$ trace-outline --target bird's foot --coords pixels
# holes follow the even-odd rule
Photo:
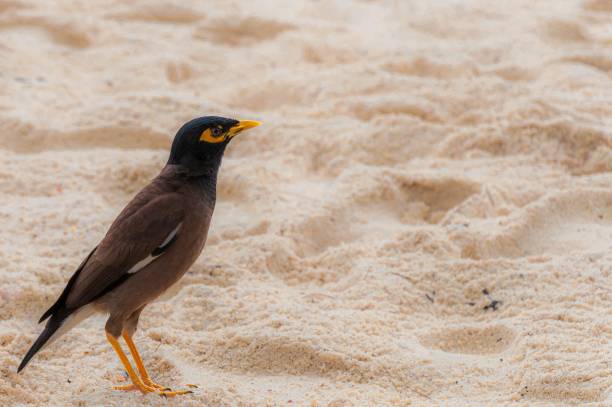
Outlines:
[[[158,390],[165,391],[172,390],[170,387],[164,386],[156,383],[151,380],[150,378],[146,377],[147,378],[143,378],[143,383],[148,386],[152,387]]]
[[[146,383],[146,384],[157,388],[158,389],[157,394],[163,397],[173,397],[179,395],[190,394],[194,392],[191,390],[184,390],[172,391],[172,388],[162,386],[153,382],[150,378],[146,378],[142,380]],[[192,384],[185,385],[192,388],[197,388],[197,386]]]
[[[133,391],[137,390],[143,392],[141,393],[145,394],[158,391],[159,390],[151,386],[148,386],[143,383],[139,383],[137,384],[133,384],[118,386],[113,386],[114,391],[115,390],[126,391]]]
[[[113,389],[123,391],[130,391],[139,390],[144,394],[151,393],[155,393],[163,397],[175,397],[173,396],[189,394],[194,392],[190,390],[171,391],[170,388],[156,384],[151,382],[154,386],[149,385],[144,383],[138,384],[133,384],[121,386],[114,386]]]
[[[169,387],[164,386],[156,383],[152,381],[150,377],[147,376],[142,378],[143,383],[146,385],[157,389],[156,393],[164,397],[172,397],[178,395],[189,394],[194,392],[190,390],[184,390],[174,391]],[[197,388],[199,387],[193,384],[188,384],[185,386],[192,388]]]

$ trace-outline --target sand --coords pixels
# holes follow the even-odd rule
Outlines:
[[[0,0],[0,406],[109,406],[160,405],[193,406],[521,406],[612,405],[612,4],[609,0],[421,1],[270,1],[144,2]],[[121,382],[123,369],[103,335],[104,317],[92,317],[41,353],[17,376],[16,366],[42,327],[35,322],[53,301],[84,256],[99,241],[118,212],[164,165],[173,133],[186,120],[209,113],[263,121],[265,125],[234,140],[222,165],[216,213],[206,250],[176,289],[144,311],[136,340],[155,380],[176,388],[189,382],[200,385],[195,394],[171,400],[109,390]]]

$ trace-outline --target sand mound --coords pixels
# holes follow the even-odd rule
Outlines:
[[[219,199],[206,251],[172,293],[144,311],[136,340],[153,376],[163,384],[198,383],[197,393],[172,401],[176,405],[380,406],[393,405],[612,405],[612,324],[610,319],[612,276],[612,47],[610,2],[605,0],[491,2],[483,0],[461,2],[371,1],[286,3],[141,1],[125,4],[90,1],[85,4],[0,0],[0,315],[0,405],[165,405],[167,401],[109,390],[123,371],[103,336],[103,319],[92,318],[40,354],[20,376],[14,371],[39,329],[35,322],[124,205],[163,165],[173,132],[187,119],[209,113],[263,120],[265,126],[234,141],[228,152],[220,176]]]

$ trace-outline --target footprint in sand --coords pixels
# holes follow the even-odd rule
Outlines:
[[[495,354],[500,353],[507,349],[512,343],[515,337],[514,331],[502,325],[492,325],[494,326],[477,327],[471,326],[452,328],[447,328],[431,332],[421,337],[420,341],[422,345],[429,348],[436,349],[451,353],[468,354]]]
[[[375,180],[369,188],[363,188],[352,194],[351,198],[355,202],[349,211],[366,214],[364,218],[371,219],[374,223],[378,222],[377,213],[393,218],[393,222],[405,225],[418,224],[436,224],[442,222],[446,216],[470,197],[480,191],[480,185],[471,181],[454,178],[448,178],[408,177],[398,172],[397,176],[383,176]]]
[[[584,403],[601,401],[605,397],[605,393],[607,386],[604,384],[594,384],[592,375],[579,373],[580,369],[577,369],[572,372],[559,370],[546,374],[536,374],[537,377],[527,382],[519,389],[518,394],[523,398],[532,400],[545,401],[546,403],[557,402],[555,405],[584,405]],[[608,404],[595,404],[598,405],[610,405]]]
[[[579,251],[586,252],[609,250],[612,246],[612,194],[583,191],[579,194],[563,195],[548,199],[528,212],[527,216],[529,220],[517,237],[518,246],[522,249],[524,255],[554,254],[561,255]]]
[[[417,205],[423,206],[422,220],[428,223],[440,223],[448,213],[458,206],[468,198],[479,191],[480,186],[471,182],[458,179],[440,179],[436,178],[431,180],[424,179],[406,180],[400,184],[400,190],[406,202],[409,202],[412,206]]]
[[[576,43],[585,42],[589,40],[588,36],[583,27],[577,23],[572,21],[558,20],[550,20],[543,25],[542,30],[544,38],[551,40],[556,43],[561,44]]]
[[[118,12],[109,15],[110,18],[119,21],[153,23],[164,24],[188,24],[205,19],[204,15],[196,11],[186,7],[176,5],[159,3],[161,4],[148,4],[144,6],[132,6],[128,11]]]
[[[252,373],[256,371],[268,374],[313,375],[321,376],[331,372],[342,372],[349,380],[353,378],[357,380],[362,373],[341,354],[328,351],[324,349],[320,349],[298,338],[278,337],[252,337],[236,336],[220,344],[215,344],[211,352],[211,362],[217,364],[220,369],[232,369]]]
[[[455,159],[464,158],[475,152],[484,152],[494,157],[515,155],[519,154],[538,155],[544,162],[548,162],[554,165],[564,165],[573,175],[580,175],[612,171],[612,166],[609,154],[612,143],[607,132],[598,127],[581,124],[565,119],[557,119],[546,122],[528,121],[521,123],[511,124],[499,130],[483,130],[482,135],[475,135],[470,132],[459,132],[448,137],[438,151],[440,155]]]
[[[39,33],[42,32],[53,44],[61,46],[79,49],[88,47],[91,41],[85,30],[81,30],[69,23],[58,23],[39,17],[14,17],[9,20],[0,20],[0,29],[3,33],[3,41],[21,43],[25,42],[28,37],[38,43],[40,39]]]
[[[578,190],[571,193],[563,193],[542,198],[528,205],[513,217],[509,226],[491,235],[485,237],[481,236],[464,246],[464,251],[470,253],[466,257],[487,258],[507,257],[512,258],[527,256],[553,255],[562,256],[580,252],[599,253],[609,250],[612,246],[612,194],[602,190]]]
[[[345,196],[332,194],[320,213],[310,215],[297,224],[287,227],[287,234],[293,237],[306,257],[316,255],[339,245],[365,241],[380,242],[386,241],[415,224],[435,224],[443,221],[446,215],[472,195],[478,192],[480,186],[471,182],[458,179],[408,179],[404,176],[391,177],[392,176],[372,176],[357,189],[353,189]],[[352,178],[345,180],[345,185],[353,185]],[[357,175],[355,182],[362,176]]]
[[[195,38],[209,41],[215,43],[233,46],[243,46],[256,44],[265,41],[270,40],[287,31],[295,29],[293,25],[273,20],[268,20],[257,17],[249,17],[245,18],[223,19],[216,19],[208,22],[197,29],[194,34]]]

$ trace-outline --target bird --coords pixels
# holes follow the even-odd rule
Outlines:
[[[241,132],[259,126],[261,122],[250,120],[238,120],[216,116],[203,116],[185,123],[177,132],[172,143],[167,163],[150,183],[140,190],[119,214],[97,246],[93,248],[78,267],[55,302],[40,318],[39,323],[47,320],[45,327],[23,358],[17,371],[21,372],[35,354],[94,313],[104,313],[109,316],[104,327],[107,339],[122,363],[132,383],[126,386],[114,386],[115,390],[138,390],[144,394],[153,393],[168,397],[191,393],[191,390],[173,391],[168,387],[157,384],[151,378],[132,339],[141,313],[145,307],[178,281],[198,258],[204,248],[216,201],[217,176],[226,147]],[[119,342],[122,336],[136,366],[135,371]]]

